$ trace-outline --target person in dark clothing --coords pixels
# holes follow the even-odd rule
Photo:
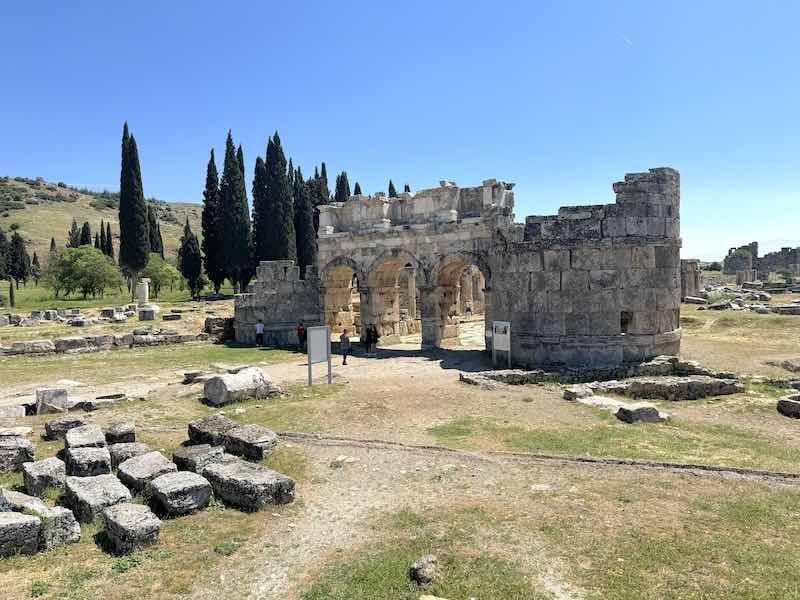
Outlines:
[[[297,328],[296,332],[299,342],[299,346],[301,350],[305,350],[306,346],[307,333],[302,321],[300,321]]]
[[[256,342],[256,346],[260,347],[264,345],[264,327],[263,322],[260,318],[257,324],[256,324],[255,328],[256,336],[255,334]]]
[[[344,329],[339,339],[340,341],[340,350],[343,356],[343,366],[347,365],[347,357],[350,352],[350,341],[347,329]]]

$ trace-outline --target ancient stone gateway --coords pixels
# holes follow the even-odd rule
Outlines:
[[[255,322],[262,318],[272,344],[292,343],[297,322],[330,324],[335,330],[376,324],[384,336],[401,335],[421,326],[423,347],[439,347],[458,334],[459,315],[484,312],[486,321],[506,320],[512,323],[512,347],[515,364],[530,367],[543,364],[606,365],[678,352],[680,341],[679,314],[681,286],[679,215],[680,199],[678,171],[662,168],[628,175],[614,186],[615,203],[561,208],[556,216],[528,216],[524,224],[515,224],[513,184],[490,179],[476,187],[462,188],[443,180],[438,187],[389,199],[382,194],[352,197],[349,201],[320,207],[318,263],[302,278],[293,263],[286,261],[263,262],[257,269],[257,281],[236,300],[236,336],[239,341],[253,342]]]

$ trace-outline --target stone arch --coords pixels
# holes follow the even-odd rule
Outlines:
[[[362,267],[358,262],[348,256],[337,256],[328,261],[320,271],[320,305],[322,309],[325,323],[330,326],[333,333],[337,333],[344,329],[353,331],[358,328],[365,303],[361,289],[365,287],[366,276]],[[357,286],[353,280],[357,280]]]
[[[319,277],[323,285],[331,270],[340,267],[349,267],[357,277],[360,285],[364,285],[367,280],[365,272],[361,265],[352,258],[345,256],[336,256],[327,262],[323,268],[319,272]]]
[[[380,253],[370,264],[367,269],[368,305],[369,310],[363,313],[367,323],[375,325],[384,341],[418,331],[417,316],[417,281],[427,282],[427,271],[421,260],[414,253],[402,248],[389,248]]]
[[[367,269],[367,282],[373,283],[375,277],[384,266],[388,264],[400,264],[404,265],[409,264],[426,278],[427,276],[427,271],[423,262],[412,253],[402,248],[391,248],[384,251],[371,262]]]
[[[461,266],[465,267],[469,265],[475,265],[480,271],[484,278],[488,290],[491,286],[491,269],[489,265],[487,257],[480,253],[468,251],[459,251],[444,255],[435,263],[432,269],[430,280],[433,285],[442,285],[449,272],[454,268]]]

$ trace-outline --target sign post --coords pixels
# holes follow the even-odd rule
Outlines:
[[[508,367],[510,370],[512,363],[510,338],[511,332],[511,324],[507,321],[493,321],[492,328],[492,360],[493,366],[497,366],[497,351],[506,351],[508,363]]]
[[[328,370],[328,384],[332,384],[332,358],[331,356],[330,327],[326,326],[307,327],[307,338],[308,386],[312,385],[312,364],[327,362]]]

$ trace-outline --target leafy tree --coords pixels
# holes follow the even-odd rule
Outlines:
[[[705,270],[710,271],[722,271],[723,267],[723,265],[719,262],[718,261],[714,261],[709,264],[705,267]]]
[[[219,199],[220,218],[222,241],[220,254],[228,275],[237,290],[241,288],[250,267],[250,217],[245,194],[243,188],[243,178],[240,171],[240,164],[237,158],[230,130],[227,138],[223,174],[220,184]]]
[[[131,274],[131,290],[135,290],[135,285],[139,272],[147,265],[149,254],[149,240],[147,207],[144,196],[138,150],[134,135],[129,135],[127,121],[124,126],[122,145],[122,157],[120,183],[119,217],[120,235],[119,263]]]
[[[362,195],[362,192],[360,184],[357,181],[354,186],[353,195]]]
[[[396,198],[398,195],[392,180],[389,181],[388,192],[388,197],[392,198]]]
[[[409,184],[407,182],[404,186],[404,192],[407,193],[411,193],[411,188]]]
[[[191,229],[187,218],[178,254],[178,266],[181,274],[187,282],[191,293],[193,297],[198,295],[203,288],[202,260],[199,243],[196,236]]]
[[[83,225],[81,229],[80,236],[79,245],[92,245],[93,241],[90,224],[86,221]]]
[[[153,298],[157,298],[162,288],[169,286],[171,290],[175,284],[180,279],[181,275],[179,271],[172,265],[166,261],[157,253],[151,253],[147,266],[141,272],[141,278],[150,278],[150,290]]]
[[[346,171],[344,171],[337,177],[334,201],[337,202],[346,202],[351,197],[350,188]]]
[[[74,217],[72,221],[71,227],[67,235],[68,239],[67,247],[71,247],[76,248],[81,245],[81,231],[77,224],[77,223]]]
[[[317,250],[316,237],[313,218],[314,210],[309,187],[304,181],[299,167],[294,175],[294,224],[296,235],[296,246],[297,262],[300,268],[301,277],[305,278],[306,267],[314,264]]]
[[[164,256],[164,250],[163,239],[160,230],[160,224],[157,216],[156,211],[151,203],[147,203],[148,228],[149,246],[150,252],[158,254],[163,258]]]
[[[209,161],[207,167],[206,183],[203,195],[203,205],[201,227],[203,236],[202,249],[205,271],[213,285],[215,292],[219,293],[220,287],[226,276],[226,272],[223,265],[221,247],[222,242],[221,221],[219,207],[220,194],[218,173],[215,162],[214,150],[211,149]]]
[[[38,286],[42,271],[39,261],[38,257],[35,251],[34,252],[31,263],[31,276],[34,280],[36,286]]]
[[[52,290],[57,298],[62,292],[66,297],[78,291],[86,298],[90,295],[94,297],[104,295],[106,289],[120,288],[122,284],[122,279],[119,271],[110,259],[98,250],[90,246],[84,246],[77,248],[68,248],[54,255],[48,263],[43,274],[43,283]]]
[[[7,268],[9,276],[16,281],[18,288],[20,280],[26,283],[31,274],[31,260],[22,237],[16,230],[12,235],[9,248],[7,254]]]

